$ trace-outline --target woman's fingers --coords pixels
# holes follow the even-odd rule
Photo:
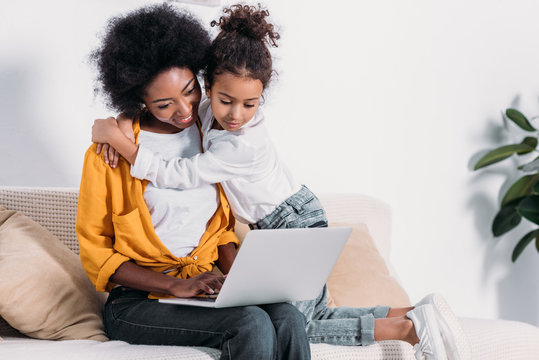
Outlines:
[[[96,154],[99,155],[101,151],[103,144],[99,143],[98,142],[96,150]]]
[[[224,281],[224,277],[211,272],[206,272],[199,275],[200,279],[199,286],[200,290],[208,294],[213,294],[221,289]]]

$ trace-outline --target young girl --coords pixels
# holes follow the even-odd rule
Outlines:
[[[272,73],[272,59],[267,45],[275,46],[279,36],[267,19],[268,11],[250,6],[236,5],[224,10],[225,15],[211,24],[220,26],[221,31],[211,45],[205,71],[205,87],[207,99],[201,102],[199,109],[204,152],[189,158],[174,158],[167,160],[141,145],[135,145],[124,135],[113,118],[96,121],[93,128],[93,142],[110,143],[131,165],[131,174],[135,177],[148,180],[156,187],[188,189],[210,184],[221,183],[237,219],[255,229],[324,227],[328,225],[325,213],[318,199],[307,187],[297,184],[281,160],[265,129],[265,119],[258,109],[263,91],[269,83]],[[367,345],[377,340],[398,338],[418,345],[418,357],[426,356],[430,359],[445,359],[445,351],[435,317],[437,309],[429,304],[415,308],[391,309],[385,306],[370,308],[327,308],[327,292],[325,288],[319,298],[294,304],[307,318],[307,334],[311,342],[326,342],[341,345]],[[157,107],[165,109],[173,104],[173,99],[156,99]],[[396,334],[407,327],[412,331],[408,338]],[[183,121],[190,122],[197,113],[190,113]],[[454,348],[454,341],[447,348]]]
[[[265,18],[269,13],[265,10],[258,10],[253,7],[238,5],[224,11],[230,16],[222,16],[218,22],[212,22],[212,26],[219,25],[222,30],[212,44],[205,73],[205,84],[207,99],[201,103],[199,111],[205,153],[189,158],[177,158],[166,161],[143,146],[135,146],[119,129],[115,121],[97,122],[93,129],[93,141],[108,143],[115,148],[133,165],[131,173],[135,177],[148,180],[158,187],[188,189],[208,184],[221,183],[237,220],[259,229],[311,227],[327,227],[327,219],[318,198],[306,187],[298,184],[279,157],[265,127],[265,119],[258,109],[263,90],[268,86],[272,73],[272,59],[266,44],[277,46],[276,41],[279,36]],[[163,99],[158,105],[164,109],[169,105],[170,100]]]

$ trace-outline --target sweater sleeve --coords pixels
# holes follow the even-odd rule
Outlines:
[[[81,262],[88,276],[98,291],[110,291],[114,284],[110,283],[109,279],[121,264],[129,260],[129,258],[117,252],[113,247],[114,230],[112,220],[112,212],[110,208],[111,200],[110,190],[107,185],[106,165],[102,159],[95,154],[95,143],[86,153],[83,168],[78,203],[76,225],[77,236],[79,241]]]
[[[212,145],[205,153],[201,153],[189,158],[175,158],[168,160],[164,160],[159,155],[140,145],[135,162],[131,168],[131,175],[136,178],[148,180],[155,186],[161,188],[168,188],[187,189],[196,187],[206,184],[213,184],[252,174],[257,162],[262,161],[257,156],[257,150],[237,139],[233,138],[226,141],[218,142]]]

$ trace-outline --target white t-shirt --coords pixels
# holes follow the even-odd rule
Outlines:
[[[213,117],[210,105],[210,101],[207,99],[200,103],[199,113],[202,123],[204,153],[182,158],[164,158],[141,143],[135,163],[131,169],[132,176],[148,180],[157,187],[188,189],[210,184],[221,183],[237,220],[244,223],[255,223],[269,214],[281,203],[300,189],[300,185],[296,184],[291,174],[279,158],[276,150],[264,126],[264,117],[260,111],[246,124],[236,132],[211,129]]]
[[[218,191],[216,186],[212,184],[204,184],[194,188],[182,190],[171,188],[158,188],[149,182],[144,193],[144,198],[149,210],[154,228],[162,242],[176,257],[183,257],[189,254],[197,247],[209,221],[215,213],[219,202]],[[201,143],[198,129],[195,125],[175,134],[161,134],[141,130],[139,137],[139,144],[163,159],[169,160],[179,157],[193,157],[201,152]]]

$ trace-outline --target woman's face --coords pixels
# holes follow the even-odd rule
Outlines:
[[[187,68],[182,68],[174,67],[158,74],[152,82],[146,87],[143,101],[146,106],[155,119],[149,119],[145,127],[159,132],[174,133],[180,131],[189,127],[195,123],[198,116],[198,108],[201,98],[201,90],[197,79],[193,72]]]

